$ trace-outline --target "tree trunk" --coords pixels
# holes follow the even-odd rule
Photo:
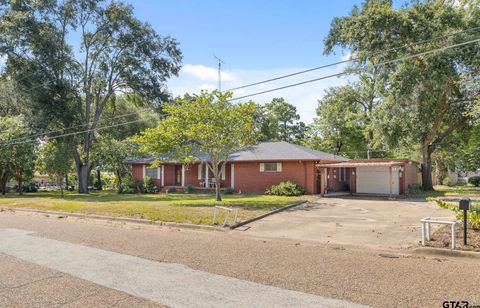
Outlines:
[[[433,151],[432,146],[430,145],[422,145],[421,152],[421,164],[422,182],[422,186],[423,190],[428,191],[429,191],[433,190],[432,177],[432,168],[431,155]]]
[[[64,197],[64,190],[63,183],[61,183],[63,178],[64,177],[60,176],[58,178],[59,183],[60,181],[61,196],[63,199]]]
[[[220,181],[220,177],[216,176],[215,179],[216,179],[215,188],[216,201],[222,201],[221,195],[220,192],[221,185]]]
[[[69,189],[68,174],[65,174],[65,189],[69,190],[67,189]]]
[[[367,159],[371,159],[372,139],[373,141],[373,132],[370,128],[368,131],[368,143],[367,147],[368,145],[367,155]]]
[[[22,175],[20,174],[17,179],[17,181],[18,191],[19,195],[23,195],[23,186],[22,188],[23,180]]]
[[[101,178],[101,172],[98,168],[97,173],[97,188],[98,190],[102,190],[103,188]]]
[[[0,179],[0,188],[3,196],[4,195],[6,194],[6,189],[7,191],[6,185],[8,180],[8,176],[5,171],[2,175],[2,177]]]
[[[122,193],[123,189],[122,188],[122,177],[121,177],[119,172],[116,172],[117,182],[117,193]]]
[[[90,169],[88,165],[86,164],[81,164],[81,165],[77,167],[78,185],[78,193],[88,193],[88,184]]]

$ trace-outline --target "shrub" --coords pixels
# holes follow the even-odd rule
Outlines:
[[[195,191],[195,190],[192,184],[188,184],[190,185],[187,185],[186,190],[187,188],[187,193],[194,193]]]
[[[409,185],[407,189],[407,192],[409,195],[413,195],[421,193],[423,190],[421,184],[416,183],[416,184]]]
[[[450,177],[447,176],[443,178],[441,182],[443,186],[444,185],[449,186],[451,185],[451,181]]]
[[[169,193],[175,193],[176,191],[177,190],[173,187],[171,187],[167,189],[166,192]]]
[[[229,187],[225,189],[224,194],[234,194],[234,189],[231,187]]]
[[[146,193],[154,193],[157,191],[157,187],[155,184],[153,179],[147,176],[144,178],[143,187],[143,192]]]
[[[479,187],[480,185],[480,176],[473,176],[468,179],[468,183],[474,185],[475,187]]]
[[[287,182],[282,182],[277,185],[273,185],[267,188],[265,192],[265,194],[269,195],[290,196],[294,196],[303,195],[305,192],[304,188],[298,184],[292,181],[285,181]]]
[[[132,177],[130,176],[132,175],[127,175],[122,179],[122,183],[119,188],[118,185],[117,188],[117,193],[133,193],[136,191],[137,187],[136,183]],[[115,178],[115,182],[119,181],[117,180],[119,179]],[[116,185],[118,184],[116,182],[115,185]]]
[[[471,208],[467,213],[467,218],[469,226],[473,229],[480,229],[480,207],[476,206],[471,206]],[[449,209],[455,212],[457,221],[458,220],[463,220],[463,211],[459,209],[459,207],[457,204],[449,203],[439,199],[429,197],[426,201],[432,201],[436,202],[438,206],[442,208]]]

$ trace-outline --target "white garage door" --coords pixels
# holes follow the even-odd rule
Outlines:
[[[387,194],[390,194],[390,190],[389,181],[390,181],[389,168],[387,167],[374,167],[362,168],[360,167],[356,169],[357,175],[357,193]],[[399,176],[398,171],[392,171],[392,179],[393,183],[392,190],[392,194],[399,194]]]

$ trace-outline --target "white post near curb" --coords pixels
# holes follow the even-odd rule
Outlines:
[[[421,231],[422,229],[422,236],[421,240],[422,246],[425,246],[426,241],[429,241],[431,236],[431,230],[430,225],[431,223],[442,224],[450,225],[451,227],[451,249],[454,250],[455,248],[456,243],[455,238],[455,229],[456,223],[455,221],[451,221],[433,220],[428,217],[424,217],[426,218],[421,219],[422,226]]]
[[[217,209],[225,210],[227,213],[227,214],[223,223],[222,226],[223,227],[227,224],[231,212],[234,212],[234,224],[237,223],[238,215],[239,208],[230,208],[219,206],[214,206],[214,211],[213,222],[214,226],[216,223],[217,213]]]

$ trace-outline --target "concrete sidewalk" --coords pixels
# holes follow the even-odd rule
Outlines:
[[[111,289],[117,290],[128,294],[172,307],[250,307],[254,305],[260,307],[366,307],[345,301],[278,288],[192,269],[186,266],[178,264],[157,262],[141,258],[51,239],[35,237],[29,231],[16,229],[0,229],[0,252],[45,267],[83,279]]]

